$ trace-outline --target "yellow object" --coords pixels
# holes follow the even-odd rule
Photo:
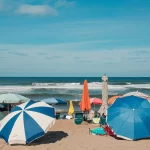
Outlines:
[[[68,113],[68,115],[72,115],[74,113],[74,109],[72,101],[70,99],[70,105]]]
[[[99,124],[100,120],[100,118],[93,118],[93,123],[98,124]]]

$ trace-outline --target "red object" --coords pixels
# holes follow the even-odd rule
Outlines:
[[[91,98],[90,101],[91,103],[96,104],[102,104],[102,100],[98,98]]]
[[[111,136],[115,136],[114,132],[113,132],[109,126],[105,126],[104,129],[104,130],[107,134]]]
[[[88,88],[88,84],[86,79],[84,82],[84,85],[82,95],[82,99],[80,105],[80,109],[83,111],[87,111],[91,109],[91,105],[89,95]]]

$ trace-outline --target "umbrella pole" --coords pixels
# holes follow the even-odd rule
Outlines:
[[[9,103],[7,104],[8,108],[8,115],[9,113]]]

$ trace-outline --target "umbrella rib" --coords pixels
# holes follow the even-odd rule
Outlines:
[[[144,110],[143,114],[144,114],[148,117],[150,118],[150,116],[148,116],[145,112]]]
[[[109,115],[112,115],[116,113],[120,112],[120,110],[115,111],[117,112],[109,113]],[[122,114],[126,113],[127,112],[122,112]]]
[[[150,133],[147,129],[144,122],[142,120],[140,116],[138,115],[140,114],[134,114],[139,117],[137,118],[139,118],[141,123],[143,122],[145,128],[148,134],[150,134]],[[143,113],[144,114],[145,116],[145,113]],[[146,115],[146,116],[147,116],[148,115]],[[150,118],[150,117],[149,116],[149,118]]]
[[[130,114],[129,114],[124,121],[118,130],[118,133],[121,128],[122,128],[126,121],[130,116]]]
[[[109,113],[108,116],[118,113],[119,111],[118,110],[112,113]]]

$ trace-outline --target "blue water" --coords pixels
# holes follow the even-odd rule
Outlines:
[[[101,78],[99,77],[0,77],[0,93],[8,93],[8,92],[21,94],[28,97],[32,99],[40,99],[52,97],[58,98],[66,100],[74,99],[78,99],[78,101],[81,97],[83,85],[85,78],[88,82],[90,95],[92,97],[101,97]],[[143,92],[150,95],[150,77],[109,77],[108,87],[109,89],[109,96],[121,94],[124,94],[131,91],[137,91]]]
[[[85,79],[89,81],[87,82],[101,82],[101,77],[0,77],[0,85],[32,85],[32,83],[75,83],[73,82],[78,83],[78,82],[83,83]],[[145,83],[144,84],[150,83],[150,77],[108,77],[109,79],[109,84],[117,84],[115,83],[126,84],[128,82],[135,84]]]
[[[66,101],[73,100],[76,105],[76,109],[79,109],[78,105],[78,101],[80,101],[82,93],[83,83],[85,79],[89,82],[88,83],[90,97],[96,97],[101,98],[101,86],[102,82],[101,81],[101,77],[0,77],[0,94],[5,93],[17,93],[25,96],[31,99],[36,100],[41,100],[43,99],[52,97],[61,99]],[[130,92],[137,91],[150,95],[150,77],[108,77],[108,93],[110,98],[113,95],[119,95],[124,94]],[[63,107],[63,109],[68,109],[68,106]],[[99,106],[96,106],[97,110]]]

